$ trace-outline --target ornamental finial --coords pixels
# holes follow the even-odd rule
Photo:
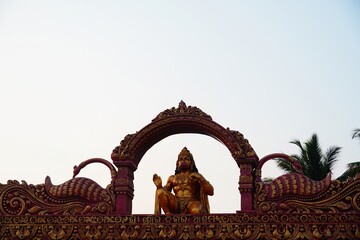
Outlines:
[[[184,101],[182,99],[179,103],[179,109],[185,109],[187,107]]]

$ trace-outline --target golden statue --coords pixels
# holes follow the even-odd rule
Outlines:
[[[175,175],[170,176],[165,186],[162,186],[162,179],[156,174],[153,175],[153,181],[157,188],[155,199],[155,214],[160,214],[162,208],[165,214],[205,214],[210,213],[210,209],[207,195],[213,196],[214,191],[213,186],[200,174],[198,172],[192,155],[188,149],[185,146],[178,155],[178,159],[176,165]],[[174,194],[170,192],[173,190]]]

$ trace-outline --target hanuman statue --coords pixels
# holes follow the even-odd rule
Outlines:
[[[213,186],[200,174],[198,172],[192,155],[188,149],[184,147],[179,154],[176,166],[175,174],[169,177],[165,186],[162,186],[162,178],[156,174],[153,175],[153,181],[156,186],[155,210],[155,214],[160,214],[162,208],[165,214],[205,214],[210,213],[210,209],[207,195],[213,196],[214,191]],[[170,191],[174,190],[174,194]]]

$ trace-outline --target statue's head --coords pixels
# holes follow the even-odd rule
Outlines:
[[[178,156],[178,159],[176,163],[176,167],[175,174],[179,173],[182,170],[188,170],[191,172],[198,172],[198,170],[196,167],[193,156],[192,155],[189,150],[185,147],[181,150],[181,151]]]

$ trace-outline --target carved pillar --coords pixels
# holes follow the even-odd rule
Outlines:
[[[134,172],[136,168],[135,164],[132,161],[127,160],[123,161],[118,161],[113,163],[118,167],[118,174],[114,184],[114,190],[116,194],[116,214],[132,214],[132,201],[134,194],[134,186],[133,182],[134,176]]]
[[[252,212],[253,210],[252,204],[253,198],[253,179],[252,172],[253,168],[251,162],[243,163],[239,163],[238,161],[239,168],[240,166],[239,186],[239,190],[241,198],[241,212]]]

